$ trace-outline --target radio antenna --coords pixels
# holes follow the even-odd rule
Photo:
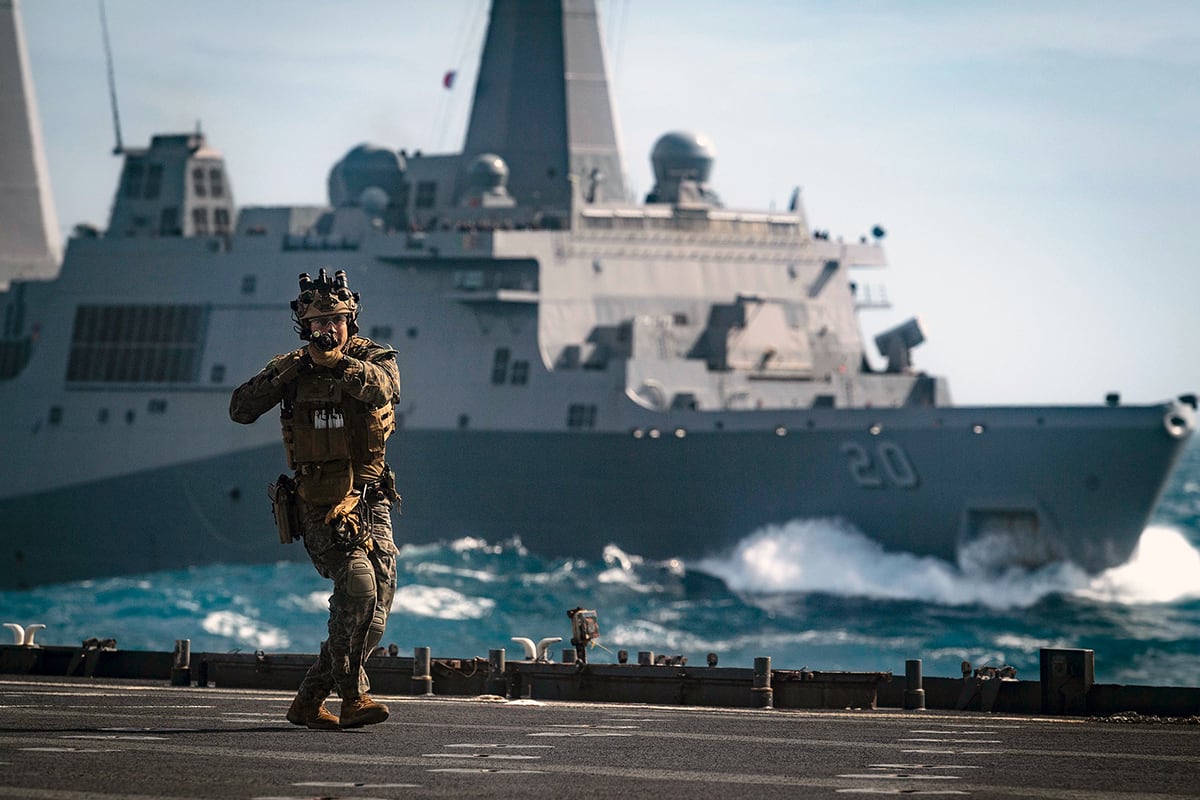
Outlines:
[[[106,58],[107,76],[109,88],[110,100],[115,136],[115,145],[113,151],[113,155],[120,155],[124,153],[122,140],[116,91],[113,60],[106,17],[104,0],[98,0],[103,42]]]

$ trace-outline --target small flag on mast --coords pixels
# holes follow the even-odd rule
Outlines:
[[[456,76],[456,70],[447,70],[443,77],[443,87],[446,89],[452,89]]]

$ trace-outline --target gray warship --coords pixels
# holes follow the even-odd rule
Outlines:
[[[397,347],[404,389],[389,457],[405,499],[396,523],[398,542],[423,543],[469,536],[520,542],[546,556],[596,556],[608,542],[650,558],[693,558],[726,550],[757,529],[798,519],[837,519],[890,549],[947,559],[986,558],[1031,565],[1067,559],[1093,572],[1128,560],[1195,425],[1195,395],[1135,407],[1109,399],[1090,406],[954,406],[946,380],[915,368],[911,352],[924,340],[917,318],[865,341],[856,315],[876,302],[858,287],[855,269],[886,266],[879,236],[847,241],[812,228],[797,197],[786,211],[727,209],[709,183],[715,148],[702,134],[664,133],[652,150],[656,184],[642,203],[627,196],[595,6],[591,0],[493,0],[463,152],[442,155],[359,144],[330,169],[327,207],[236,207],[225,160],[200,132],[155,135],[146,148],[122,148],[124,163],[106,229],[76,226],[59,261],[17,5],[0,2],[1,76],[4,80],[3,189],[0,398],[7,420],[0,433],[0,589],[220,562],[265,562],[306,557],[299,545],[278,545],[264,488],[285,467],[277,421],[235,426],[227,416],[230,391],[272,356],[298,346],[287,308],[301,272],[344,270],[364,299],[363,334]],[[872,369],[867,348],[877,348],[887,367]]]

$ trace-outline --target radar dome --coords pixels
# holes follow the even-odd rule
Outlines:
[[[650,155],[656,179],[659,184],[686,179],[705,184],[709,179],[716,155],[716,151],[710,139],[703,134],[680,131],[665,133],[656,142]]]
[[[703,134],[681,131],[674,131],[662,135],[654,145],[651,155],[651,159],[655,175],[655,185],[645,200],[649,203],[679,203],[720,206],[720,200],[708,184],[716,154],[716,150],[710,139]]]
[[[394,150],[363,143],[350,150],[330,171],[328,182],[329,199],[332,206],[338,207],[355,204],[361,201],[366,190],[373,187],[383,191],[389,197],[400,197],[407,162]],[[372,193],[374,199],[378,199],[377,193]]]
[[[467,168],[467,177],[470,188],[474,193],[494,192],[504,188],[510,171],[504,159],[497,155],[490,153],[485,153],[477,156],[471,161]]]
[[[364,190],[359,197],[358,203],[367,213],[373,217],[382,216],[386,210],[390,202],[390,198],[387,192],[378,186],[370,186]]]

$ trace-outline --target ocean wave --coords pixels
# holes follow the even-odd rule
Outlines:
[[[728,556],[697,561],[693,567],[722,579],[731,590],[748,595],[815,593],[892,600],[909,600],[953,606],[980,605],[998,609],[1027,608],[1052,595],[1065,594],[1098,602],[1130,605],[1164,603],[1200,598],[1200,551],[1179,529],[1154,524],[1144,531],[1130,561],[1093,577],[1073,563],[1056,562],[1037,568],[965,564],[955,565],[933,557],[888,551],[853,527],[838,520],[802,520],[763,529],[742,540]]]
[[[1191,598],[1200,598],[1200,553],[1180,531],[1166,526],[1150,526],[1143,534],[1130,561],[1123,565],[1108,570],[1073,591],[1076,596],[1100,602],[1131,605],[1172,603]]]
[[[287,632],[245,615],[230,611],[216,611],[207,614],[201,623],[202,629],[209,634],[232,640],[237,643],[263,650],[279,650],[291,646]]]
[[[494,573],[483,570],[477,570],[455,567],[449,565],[426,562],[412,567],[411,572],[415,574],[424,574],[464,578],[484,583],[496,582],[497,577]]]
[[[1074,564],[1056,563],[1032,570],[1018,567],[965,569],[934,557],[889,551],[848,524],[835,519],[797,520],[780,526],[769,526],[742,540],[727,557],[702,559],[694,567],[720,578],[734,591],[750,594],[817,592],[838,595],[893,600],[911,600],[952,605],[983,605],[995,608],[1018,608],[1031,606],[1047,595],[1084,584],[1087,574]]]
[[[462,620],[479,619],[488,615],[495,608],[496,602],[490,598],[469,596],[448,588],[413,584],[397,588],[391,612],[447,620]]]

